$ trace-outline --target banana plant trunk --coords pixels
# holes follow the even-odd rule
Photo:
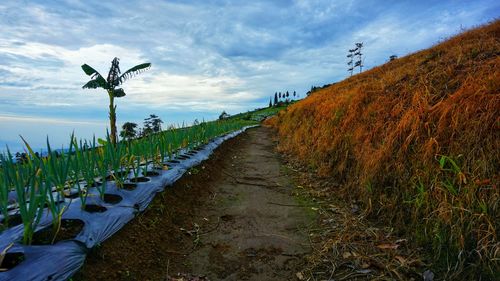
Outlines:
[[[110,139],[112,143],[113,146],[116,146],[117,141],[116,136],[117,132],[116,123],[116,107],[114,104],[114,96],[112,91],[108,91],[109,98],[110,100],[109,109],[110,129]]]

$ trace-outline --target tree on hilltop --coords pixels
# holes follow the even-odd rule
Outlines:
[[[360,43],[355,43],[356,47],[356,51],[357,50],[354,54],[356,56],[358,56],[358,60],[355,62],[354,67],[359,67],[359,74],[360,72],[361,74],[363,65],[362,60],[362,56],[363,54],[361,52],[363,46],[363,42],[358,42]]]

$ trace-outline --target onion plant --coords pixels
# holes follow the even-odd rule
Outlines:
[[[52,216],[52,223],[54,238],[59,231],[62,216],[68,206],[64,199],[64,194],[74,188],[78,189],[83,208],[86,204],[89,188],[93,187],[99,176],[102,180],[102,184],[96,187],[102,199],[106,191],[106,179],[110,174],[120,188],[127,179],[129,168],[137,179],[141,174],[147,175],[150,163],[161,167],[165,161],[170,160],[182,149],[191,149],[201,144],[206,143],[209,139],[240,128],[250,123],[237,120],[224,120],[226,121],[204,122],[187,128],[184,123],[177,128],[172,127],[165,131],[152,134],[146,137],[119,142],[114,145],[112,137],[107,133],[106,141],[100,142],[101,146],[97,146],[95,136],[91,142],[83,141],[77,142],[73,134],[68,149],[60,152],[53,151],[47,138],[47,155],[42,157],[34,153],[27,142],[23,139],[28,151],[27,161],[16,163],[8,149],[6,154],[0,154],[0,212],[3,217],[3,224],[9,225],[9,192],[14,191],[24,228],[23,241],[26,245],[31,243],[34,231],[40,220],[45,208]]]
[[[96,164],[97,172],[98,174],[101,179],[101,183],[100,185],[96,187],[99,193],[101,199],[104,199],[104,195],[107,187],[107,182],[106,178],[108,177],[109,173],[109,167],[110,167],[108,158],[105,157],[104,151],[101,147],[97,147],[96,144],[95,138],[94,136],[91,148],[92,153],[92,157],[93,157]]]
[[[7,162],[7,156],[3,154],[0,154],[0,163],[1,167],[3,167],[1,171],[0,172],[0,213],[3,217],[3,227],[8,227],[9,225],[9,216],[8,212],[9,208],[9,202],[8,197],[10,189],[11,182],[7,176],[3,171],[5,171],[5,167],[8,165]],[[10,152],[8,152],[9,154],[10,156]],[[0,231],[2,230],[1,228]]]
[[[52,150],[49,142],[47,137],[47,144],[48,156],[43,160],[44,164],[44,171],[47,178],[54,186],[57,192],[64,196],[65,187],[70,173],[70,169],[73,159],[72,155],[73,151],[73,141],[70,142],[69,148],[67,154],[62,149],[60,154]],[[71,135],[71,140],[73,140],[75,136]]]
[[[140,176],[141,172],[141,161],[139,157],[132,155],[131,155],[129,159],[129,167],[132,169],[134,178],[138,178]]]
[[[95,151],[84,151],[84,148],[88,146],[87,143],[80,140],[79,146],[76,140],[77,139],[73,139],[75,151],[73,165],[74,169],[73,173],[75,177],[74,181],[78,190],[78,194],[80,198],[82,208],[85,208],[86,203],[88,194],[87,189],[97,185],[98,183],[96,180],[96,171],[97,165],[96,160],[94,156]],[[86,184],[83,188],[80,179],[82,176]]]
[[[64,201],[64,197],[66,190],[69,194],[71,191],[71,186],[68,186],[68,183],[70,172],[71,163],[76,160],[73,154],[73,142],[74,136],[72,133],[71,140],[67,153],[65,153],[63,148],[60,154],[52,150],[49,142],[47,138],[47,146],[48,154],[46,158],[42,160],[43,165],[42,172],[45,172],[45,186],[49,187],[54,186],[55,188],[55,192],[48,192],[48,208],[52,215],[52,223],[54,240],[60,229],[62,216],[67,207]],[[87,170],[86,168],[81,170]],[[73,170],[72,174],[74,174]]]
[[[108,159],[109,165],[113,172],[112,175],[113,179],[118,187],[122,187],[124,182],[128,176],[126,172],[128,168],[122,164],[126,164],[126,155],[125,150],[126,146],[119,142],[116,146],[112,144],[111,139],[109,134],[107,134],[107,142],[104,146],[105,153],[104,157]],[[125,167],[125,170],[121,169]]]
[[[45,185],[43,174],[44,163],[32,150],[32,149],[23,138],[29,152],[26,163],[14,166],[13,161],[7,161],[4,172],[7,174],[10,179],[16,193],[19,210],[23,223],[24,230],[23,233],[23,243],[27,245],[31,244],[34,232],[41,219],[46,199],[47,193],[50,193],[50,185]],[[13,159],[9,152],[9,159]]]

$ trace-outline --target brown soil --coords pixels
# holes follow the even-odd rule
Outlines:
[[[74,238],[80,233],[84,226],[84,221],[77,219],[62,219],[60,227],[57,233],[57,235],[54,239],[54,231],[51,226],[38,231],[34,233],[32,240],[32,245],[47,245]]]
[[[307,225],[315,220],[298,198],[292,195],[295,189],[279,157],[274,151],[275,144],[272,140],[270,129],[256,128],[224,143],[209,160],[192,169],[171,188],[156,196],[149,208],[107,241],[90,253],[83,268],[73,279],[79,280],[297,280],[296,273],[302,268],[304,257],[310,252]],[[167,276],[182,276],[177,279],[172,279]]]
[[[105,193],[103,197],[103,201],[106,203],[111,204],[117,204],[123,200],[123,199],[120,195]]]

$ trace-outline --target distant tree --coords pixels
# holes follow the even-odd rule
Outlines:
[[[296,95],[296,91],[294,89],[293,96],[295,100]]]
[[[361,74],[363,65],[362,60],[362,55],[361,51],[363,47],[363,42],[357,42],[359,43],[355,43],[356,47],[356,52],[353,54],[358,57],[358,59],[355,63],[354,67],[359,67],[359,74],[360,72]]]
[[[319,88],[315,86],[311,86],[311,88],[306,94],[306,96],[308,96],[314,92]]]
[[[163,122],[158,116],[154,114],[150,114],[150,116],[144,119],[144,124],[143,135],[147,135],[147,134],[159,132],[161,131],[161,125]]]
[[[354,49],[349,49],[347,57],[348,59],[347,66],[348,64],[348,71],[350,72],[350,76],[352,76],[353,75],[354,65],[353,66],[354,60],[354,53],[356,52],[356,48]]]
[[[286,91],[286,98],[288,99],[290,95],[288,91]]]
[[[141,132],[141,136],[146,136],[154,132],[153,131],[153,130],[150,122],[144,122],[144,127],[143,127]]]
[[[278,94],[280,101],[282,97],[282,96],[281,92],[279,92],[279,96]]]
[[[272,98],[270,97],[269,103],[268,107],[271,108],[273,106],[272,102]]]
[[[122,129],[120,133],[120,137],[123,139],[129,140],[135,137],[136,137],[137,133],[136,128],[139,126],[135,123],[129,122],[127,122],[122,125]]]
[[[274,99],[274,106],[277,106],[278,102],[278,94],[279,93],[275,92]]]
[[[389,61],[392,61],[397,59],[399,57],[396,55],[392,55],[389,57]]]
[[[230,116],[229,114],[224,111],[219,115],[219,120],[224,120],[229,118]]]
[[[160,132],[162,129],[161,124],[163,124],[163,121],[158,116],[154,115],[150,115],[152,126],[154,132]]]
[[[117,139],[116,116],[116,105],[114,105],[114,99],[125,96],[125,91],[121,88],[116,88],[132,77],[149,68],[150,68],[151,64],[147,63],[140,64],[133,67],[123,73],[121,73],[119,66],[119,59],[115,57],[111,63],[111,67],[108,73],[107,79],[105,80],[102,75],[89,65],[83,64],[81,67],[85,74],[91,77],[91,80],[84,85],[83,88],[90,89],[102,88],[107,91],[109,98],[109,104],[110,134],[110,138],[113,145],[116,145]]]

